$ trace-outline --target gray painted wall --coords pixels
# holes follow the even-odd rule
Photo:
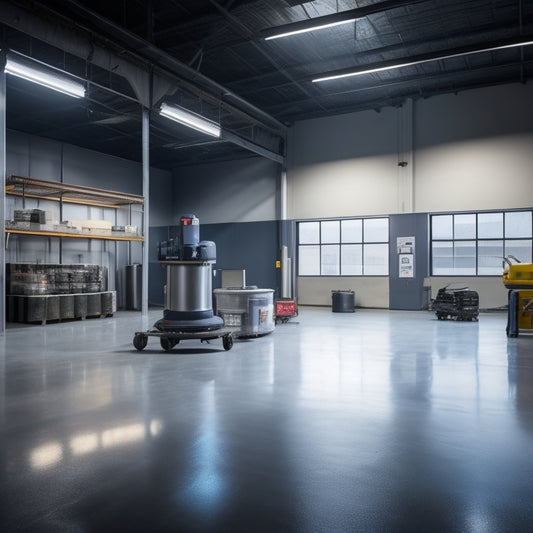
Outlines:
[[[389,255],[389,289],[390,293],[389,308],[400,310],[420,310],[426,308],[429,302],[429,295],[424,286],[424,280],[428,275],[429,260],[428,253],[428,214],[411,214],[391,215],[389,219],[390,242]],[[414,266],[412,279],[400,276],[400,256],[397,245],[399,239],[409,238],[414,237],[413,257]]]
[[[401,108],[389,108],[298,122],[290,130],[288,144],[288,217],[294,219],[400,214],[404,213],[532,207],[533,129],[532,85],[508,85],[415,101]],[[193,212],[203,224],[224,224],[272,221],[280,218],[280,165],[259,156],[243,160],[178,168],[172,173],[151,169],[151,228],[157,241],[168,234],[168,227],[176,224],[182,214]],[[137,163],[29,135],[8,131],[7,173],[115,189],[140,194],[142,189],[141,168]],[[331,290],[351,288],[358,293],[357,305],[386,308],[398,294],[387,278],[337,278],[317,279],[298,279],[299,303],[331,305]],[[118,246],[97,242],[81,243],[67,243],[64,252],[71,258],[81,257],[117,266],[116,284],[120,290],[123,265],[140,260],[140,246]],[[8,260],[33,260],[37,257],[54,259],[58,252],[56,242],[28,238],[24,243],[10,240]],[[479,284],[481,301],[492,307],[507,303],[497,278]],[[158,268],[154,246],[150,246],[150,267],[154,272],[150,295],[163,282],[153,269]],[[400,160],[410,161],[407,170],[397,166]],[[264,261],[271,262],[272,250],[265,250]],[[465,281],[473,288],[479,280],[469,278]],[[97,216],[113,216],[107,213],[88,213]]]
[[[142,169],[139,163],[39,137],[9,130],[7,137],[7,175],[18,175],[138,194],[142,194]],[[124,266],[130,263],[142,262],[142,245],[138,243],[63,238],[60,252],[59,239],[11,235],[6,252],[6,262],[22,261],[59,262],[61,257],[63,263],[93,263],[107,266],[110,272],[109,287],[118,291],[118,303],[121,307],[124,302]],[[167,225],[172,223],[172,177],[170,172],[154,169],[150,169],[150,225]],[[116,209],[64,204],[62,219],[102,219],[117,224],[131,223],[142,227],[142,210],[138,207]],[[26,199],[26,208],[39,208],[59,213],[59,203],[35,199]],[[6,215],[12,219],[14,209],[21,208],[22,200],[6,196]]]
[[[278,202],[281,165],[261,157],[253,157],[241,160],[211,164],[204,164],[188,167],[179,167],[174,172],[174,224],[178,223],[180,216],[187,213],[195,214],[200,220],[200,224],[233,223],[274,220],[278,218],[279,207]]]

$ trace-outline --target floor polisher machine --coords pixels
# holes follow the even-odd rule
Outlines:
[[[164,350],[169,351],[183,339],[197,339],[204,341],[221,338],[225,350],[229,350],[233,345],[233,337],[230,329],[224,327],[223,319],[212,312],[212,266],[216,261],[216,244],[211,241],[200,241],[200,230],[199,219],[194,215],[183,215],[180,220],[180,229],[178,238],[158,243],[158,259],[161,264],[166,266],[167,279],[163,317],[154,324],[153,329],[143,332],[136,332],[133,341],[134,346],[139,350],[145,349],[149,336],[159,337],[161,346]]]

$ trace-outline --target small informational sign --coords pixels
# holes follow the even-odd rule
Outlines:
[[[397,237],[397,252],[399,260],[399,278],[414,278],[414,264],[415,242],[415,236],[411,236],[407,237]]]
[[[275,264],[276,265],[276,269],[280,269],[281,267],[281,261],[277,260]]]
[[[414,278],[414,254],[399,254],[399,278]]]
[[[409,237],[397,237],[397,254],[415,254],[415,236]]]

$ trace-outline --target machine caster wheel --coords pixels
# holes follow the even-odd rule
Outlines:
[[[146,347],[148,340],[148,336],[144,334],[137,334],[134,336],[133,343],[134,347],[138,350],[141,351]]]
[[[160,344],[162,348],[166,351],[170,351],[179,341],[180,340],[169,339],[171,338],[165,337],[160,337]]]
[[[233,338],[231,334],[228,334],[223,336],[223,348],[227,351],[231,349],[233,345]]]

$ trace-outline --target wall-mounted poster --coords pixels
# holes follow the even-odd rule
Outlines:
[[[399,254],[399,278],[414,278],[414,254]]]
[[[414,267],[413,254],[401,254],[398,256],[400,259],[400,270],[399,274],[400,278],[414,278]]]
[[[415,254],[415,236],[409,237],[397,237],[397,254]]]

